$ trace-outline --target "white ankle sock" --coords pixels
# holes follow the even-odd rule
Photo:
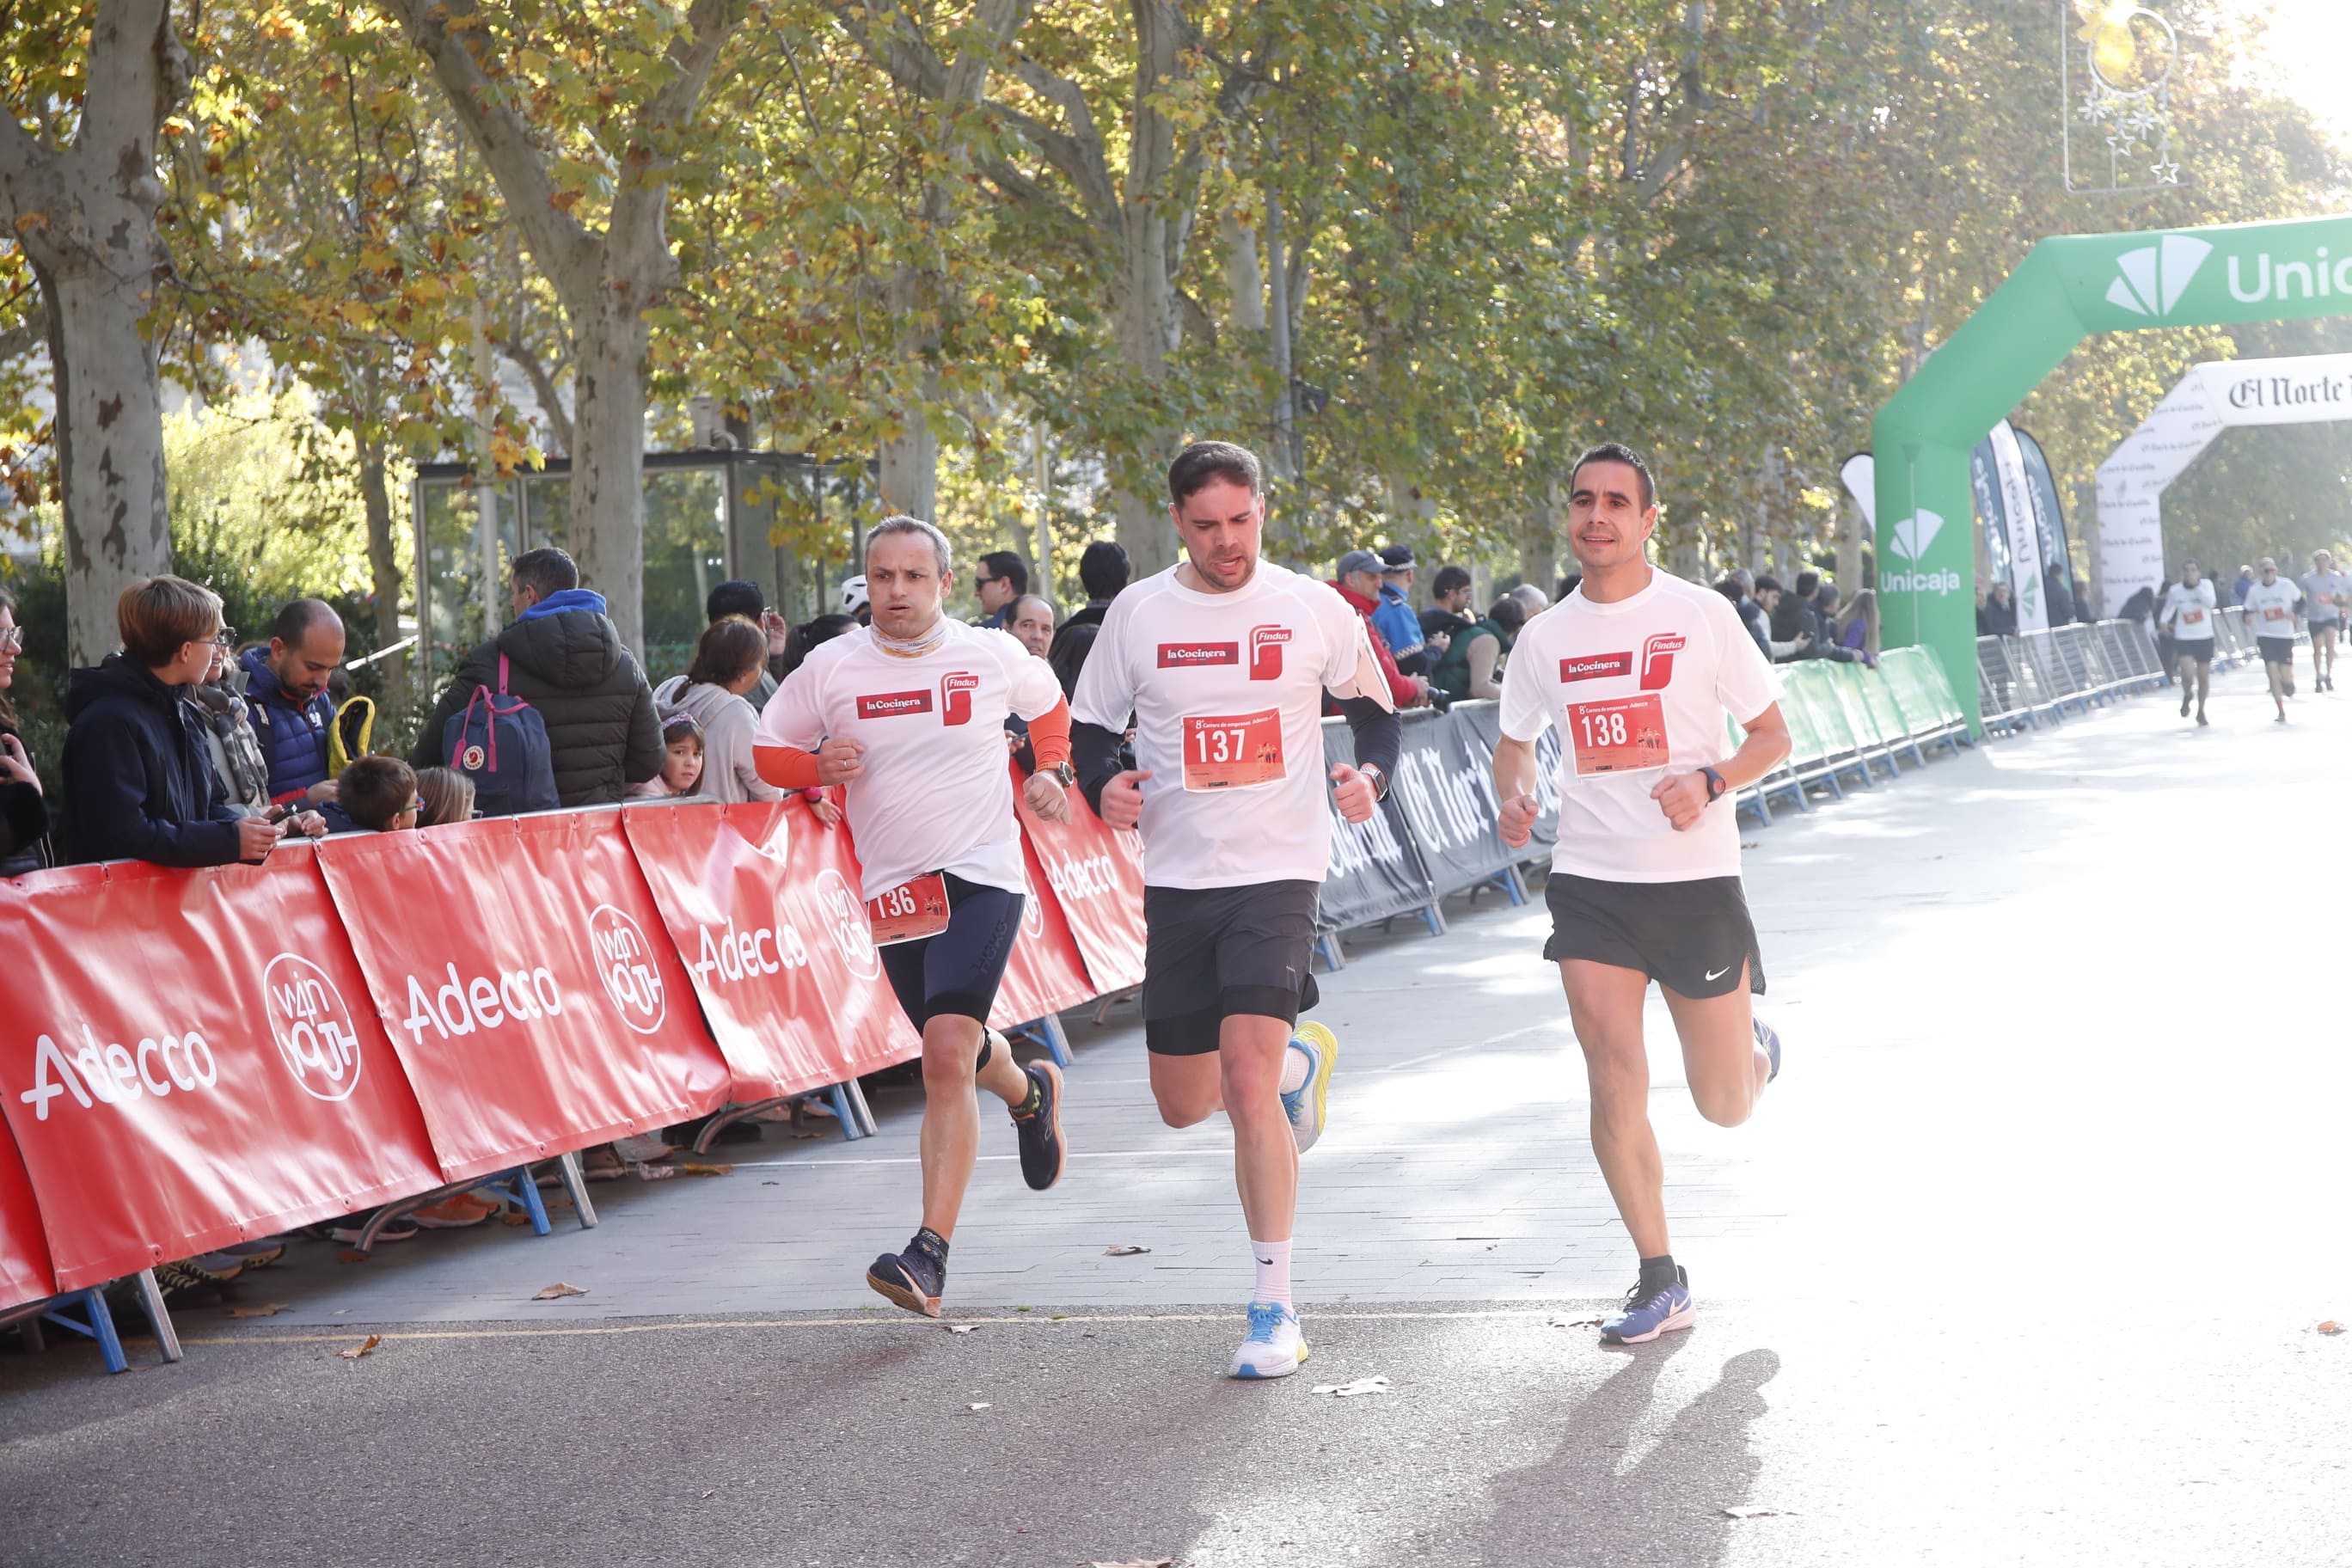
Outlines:
[[[1268,1242],[1252,1239],[1250,1245],[1256,1268],[1256,1279],[1252,1301],[1291,1305],[1290,1267],[1292,1241]]]

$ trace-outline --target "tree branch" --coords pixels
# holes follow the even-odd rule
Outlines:
[[[0,362],[12,360],[39,346],[46,346],[49,340],[49,314],[45,301],[36,299],[24,321],[15,327],[0,332]]]
[[[556,443],[564,456],[571,456],[574,443],[572,424],[562,403],[559,390],[546,364],[526,343],[519,326],[509,331],[496,347],[522,371],[532,388],[535,400],[545,416]]]
[[[494,178],[551,280],[565,297],[567,307],[584,308],[595,292],[602,269],[599,239],[557,203],[558,189],[528,123],[504,101],[470,51],[449,31],[451,17],[479,17],[475,0],[382,0],[431,64],[453,112],[488,163]]]
[[[675,285],[677,268],[664,229],[671,160],[653,153],[648,144],[694,117],[719,56],[742,19],[746,7],[744,0],[696,0],[687,18],[691,37],[673,37],[667,55],[674,73],[636,112],[632,142],[623,160],[623,177],[614,197],[607,229],[615,256],[608,256],[608,268],[656,290]],[[642,149],[649,160],[640,168],[632,168],[631,162]]]

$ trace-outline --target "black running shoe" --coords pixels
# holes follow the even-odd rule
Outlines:
[[[1024,1178],[1031,1189],[1042,1191],[1055,1185],[1063,1173],[1066,1154],[1061,1126],[1062,1078],[1058,1068],[1049,1060],[1026,1066],[1024,1070],[1035,1087],[1036,1108],[1025,1115],[1020,1110],[1013,1111]]]
[[[931,1318],[940,1317],[946,1269],[946,1259],[926,1237],[919,1233],[903,1253],[881,1255],[869,1268],[866,1279],[872,1289],[903,1309]]]

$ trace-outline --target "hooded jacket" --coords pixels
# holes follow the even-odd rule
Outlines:
[[[537,709],[548,732],[556,792],[563,807],[617,803],[628,784],[654,777],[660,770],[665,752],[652,692],[635,660],[622,645],[600,595],[574,588],[551,595],[466,656],[421,733],[409,759],[413,766],[450,765],[441,749],[446,721],[463,711],[478,689],[498,689],[499,655],[510,665],[507,690]]]
[[[54,859],[47,803],[37,784],[12,781],[0,784],[0,878],[13,878],[48,867]],[[0,735],[21,736],[16,727],[4,716],[0,716]]]
[[[749,700],[716,685],[702,682],[688,687],[682,675],[665,682],[656,693],[656,701],[695,718],[703,733],[704,765],[695,797],[727,804],[782,799],[787,792],[761,779],[752,756],[759,719]]]
[[[1423,691],[1413,679],[1401,671],[1386,640],[1374,619],[1379,602],[1355,592],[1339,581],[1332,580],[1328,584],[1364,622],[1373,653],[1383,676],[1388,681],[1395,706],[1402,709],[1423,702]]]
[[[69,727],[63,752],[64,798],[63,826],[68,853],[77,862],[131,858],[175,868],[232,864],[240,858],[236,817],[217,795],[200,717],[180,692],[121,652],[108,655],[99,666],[72,670],[66,706]]]
[[[247,718],[252,726],[268,766],[268,795],[272,803],[300,800],[311,787],[331,777],[329,740],[336,717],[333,700],[323,689],[307,701],[298,700],[279,684],[261,648],[248,648],[238,661],[246,678],[244,699]]]

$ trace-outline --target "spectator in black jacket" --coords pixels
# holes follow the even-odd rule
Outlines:
[[[68,850],[79,862],[132,858],[173,867],[203,867],[264,859],[286,829],[265,817],[236,817],[216,795],[201,721],[184,693],[208,673],[224,633],[217,595],[176,576],[165,575],[134,582],[118,599],[118,626],[123,647],[97,665],[71,671],[67,705],[69,727],[64,752],[64,829]]]
[[[2017,632],[2017,615],[2009,583],[2003,578],[1992,584],[1986,601],[1978,616],[1979,636],[2014,636]]]
[[[22,743],[17,716],[5,692],[13,686],[14,669],[23,645],[21,630],[14,617],[17,601],[4,589],[0,589],[0,877],[17,877],[52,864],[47,809],[33,760]]]
[[[636,661],[622,645],[601,595],[580,588],[577,566],[563,550],[545,547],[517,558],[510,573],[510,600],[517,618],[496,637],[467,654],[421,733],[409,760],[417,767],[446,763],[445,731],[449,720],[463,713],[477,689],[498,689],[506,665],[506,689],[538,710],[548,734],[557,795],[564,807],[619,802],[627,785],[655,776],[666,753],[652,692]]]
[[[1770,612],[1770,637],[1773,645],[1788,645],[1789,652],[1774,654],[1784,661],[1824,658],[1842,662],[1854,662],[1860,655],[1838,646],[1817,605],[1822,584],[1820,574],[1809,569],[1798,574],[1792,592],[1781,595]],[[1759,596],[1764,584],[1759,580]]]
[[[1056,629],[1045,657],[1067,695],[1074,695],[1077,679],[1112,600],[1128,585],[1132,568],[1130,559],[1124,548],[1113,541],[1097,541],[1087,547],[1078,564],[1081,584],[1088,596],[1087,605],[1068,616]]]

